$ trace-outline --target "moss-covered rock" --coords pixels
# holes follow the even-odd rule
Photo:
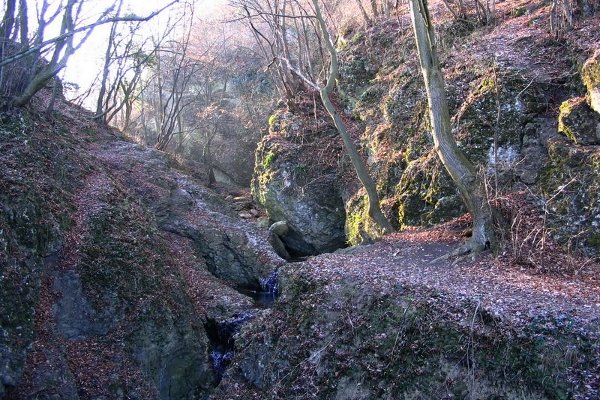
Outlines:
[[[595,240],[600,234],[600,205],[597,201],[600,197],[600,151],[594,147],[586,148],[576,148],[557,140],[549,143],[549,160],[540,177],[540,189],[544,196],[544,207],[547,211],[549,227],[557,240],[562,243],[568,243],[574,248],[578,248],[591,255],[600,255],[600,248]]]
[[[598,113],[600,113],[600,50],[597,50],[585,63],[582,68],[581,75],[582,80],[587,89],[587,101],[591,108]]]
[[[293,255],[306,255],[332,251],[345,245],[344,227],[345,215],[336,165],[340,150],[340,145],[337,133],[323,117],[315,126],[314,116],[308,120],[303,117],[281,109],[273,117],[268,135],[259,143],[252,186],[252,192],[254,199],[265,208],[272,222],[287,221],[290,231],[280,238]]]
[[[426,95],[416,58],[412,33],[408,30],[401,35],[393,39],[393,45],[388,46],[389,30],[383,28],[384,23],[368,29],[357,41],[347,43],[340,52],[340,78],[338,84],[349,112],[362,123],[361,145],[368,156],[369,167],[376,181],[382,203],[395,226],[427,225],[448,220],[465,210],[453,187],[451,180],[434,154]],[[454,134],[459,146],[475,164],[479,171],[497,184],[506,187],[517,181],[534,184],[545,156],[543,132],[538,119],[545,111],[550,98],[547,83],[526,78],[519,70],[492,63],[492,58],[452,59],[443,50],[440,55],[444,64],[446,84]],[[346,232],[349,243],[360,242],[359,232],[375,235],[365,215],[364,203],[358,191],[352,191],[346,198]],[[452,38],[444,37],[451,45],[459,35],[464,41],[477,27],[473,24],[463,27],[451,24],[440,28]]]
[[[586,100],[591,108],[598,113],[600,113],[600,50],[597,50],[591,58],[589,58],[583,66],[581,74],[582,80],[587,89]]]
[[[593,145],[600,144],[600,114],[593,111],[588,105],[584,97],[569,99],[560,105],[560,112],[558,120],[558,130],[576,144],[587,145]]]

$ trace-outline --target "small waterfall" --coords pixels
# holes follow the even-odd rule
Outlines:
[[[241,293],[252,298],[255,302],[255,306],[259,308],[270,308],[279,294],[278,285],[278,278],[277,269],[266,277],[259,280],[257,287],[247,288],[249,287],[241,287],[235,288]]]
[[[221,380],[226,369],[232,360],[234,355],[235,347],[234,335],[238,332],[242,325],[256,316],[252,311],[245,311],[223,321],[209,320],[205,323],[205,328],[211,343],[210,359],[215,375],[215,380],[214,384],[217,385]]]
[[[206,322],[205,328],[211,343],[210,359],[215,375],[215,385],[219,384],[226,370],[233,359],[235,350],[235,343],[234,336],[240,329],[242,325],[255,317],[254,311],[248,310],[235,315],[228,319],[220,321],[215,319],[211,319]],[[266,308],[271,307],[279,293],[278,282],[278,276],[277,269],[264,278],[260,279],[257,286],[253,288],[237,288],[238,291],[254,299],[256,308]]]
[[[279,271],[275,270],[265,278],[260,279],[260,286],[263,292],[270,294],[274,300],[278,295],[278,272]]]

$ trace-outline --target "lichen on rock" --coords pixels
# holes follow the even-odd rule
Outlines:
[[[281,110],[276,113],[270,126],[269,134],[263,138],[258,147],[254,175],[252,183],[252,193],[257,202],[265,208],[272,222],[286,220],[290,231],[281,239],[292,255],[309,255],[332,251],[345,245],[344,227],[345,215],[336,167],[339,148],[336,132],[322,119],[315,127],[314,116],[309,120],[288,111]]]
[[[560,107],[560,112],[558,120],[558,131],[562,133],[576,144],[587,145],[595,145],[600,144],[600,114],[593,111],[588,105],[584,97],[578,97],[563,102]]]
[[[578,148],[570,146],[559,140],[550,141],[548,149],[549,159],[540,176],[540,186],[543,196],[543,206],[548,216],[548,227],[559,242],[569,244],[571,248],[575,248],[581,250],[589,255],[599,255],[600,251],[597,240],[600,234],[600,205],[598,201],[600,197],[600,151],[592,146]]]
[[[600,113],[600,50],[597,50],[585,63],[582,68],[581,75],[582,80],[587,89],[587,96],[586,98],[591,108],[598,113]]]

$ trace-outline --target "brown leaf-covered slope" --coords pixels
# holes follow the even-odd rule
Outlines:
[[[600,265],[585,259],[565,255],[549,247],[545,262],[570,262],[578,267],[543,272],[511,262],[508,257],[486,254],[473,261],[436,260],[461,242],[468,220],[464,218],[432,229],[417,229],[390,235],[378,242],[311,258],[302,263],[290,264],[280,270],[282,297],[273,310],[267,312],[243,331],[236,342],[239,350],[232,366],[214,395],[214,399],[275,399],[346,398],[350,399],[457,398],[596,399],[600,393]]]
[[[268,245],[267,233],[240,219],[217,195],[202,186],[207,174],[200,167],[182,165],[166,154],[127,142],[114,130],[92,123],[91,114],[70,104],[58,103],[58,112],[50,116],[42,113],[46,93],[42,93],[30,109],[2,113],[0,204],[0,332],[0,397],[11,399],[40,398],[99,398],[177,399],[203,397],[214,386],[214,373],[210,364],[210,344],[204,326],[205,321],[225,319],[254,307],[252,300],[236,291],[233,286],[255,286],[283,262]]]

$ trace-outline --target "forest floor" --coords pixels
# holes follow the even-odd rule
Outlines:
[[[548,315],[561,316],[585,336],[600,339],[600,264],[596,261],[570,253],[554,243],[543,225],[543,216],[523,212],[519,231],[508,230],[501,236],[502,244],[499,254],[485,253],[474,259],[434,261],[465,239],[469,225],[468,215],[432,228],[410,229],[391,234],[372,244],[353,247],[309,258],[301,264],[288,264],[287,269],[302,265],[314,279],[331,282],[341,280],[354,282],[357,288],[368,286],[380,294],[398,285],[407,285],[435,291],[442,298],[474,300],[481,309],[515,329],[525,328],[532,320]],[[56,297],[55,291],[48,282],[50,274],[73,267],[78,261],[79,241],[85,234],[89,217],[105,206],[106,193],[127,191],[142,196],[132,203],[158,204],[169,192],[157,185],[163,172],[171,175],[173,171],[152,170],[152,156],[139,164],[139,171],[152,171],[135,176],[123,166],[137,165],[133,160],[146,151],[127,142],[116,132],[84,123],[90,115],[76,108],[68,107],[60,111],[65,113],[64,122],[78,144],[69,150],[78,152],[88,164],[100,163],[101,168],[93,167],[72,200],[74,209],[72,229],[65,237],[66,251],[58,264],[46,271],[36,321],[39,336],[27,363],[24,383],[14,395],[26,392],[36,380],[36,365],[44,357],[52,357],[57,348],[69,344],[47,333],[54,330],[49,310]],[[215,299],[233,290],[203,270],[203,262],[195,257],[187,238],[164,231],[162,245],[167,246],[166,253],[181,276],[188,281],[185,286],[198,314],[202,314],[213,308]],[[97,357],[98,348],[91,345],[89,353],[83,350],[70,354],[68,363],[74,368],[79,388],[87,393],[101,393],[109,379],[100,372],[130,366],[100,365],[103,361]],[[224,214],[234,217],[239,214],[234,210],[245,190],[222,186],[216,190],[223,199]],[[206,179],[205,173],[174,165],[176,175],[202,184]],[[527,205],[522,196],[514,194],[509,205],[525,211]],[[519,237],[537,231],[536,240]],[[196,215],[197,223],[204,224],[202,218],[212,218],[210,213],[203,217]],[[130,378],[142,382],[143,378],[139,371]],[[57,356],[62,363],[60,370],[67,370],[67,361]],[[107,360],[112,358],[112,349],[104,349]],[[170,284],[168,276],[162,280],[166,290]],[[85,374],[94,369],[94,379]],[[600,375],[590,381],[600,384]],[[44,140],[38,133],[34,140]],[[64,392],[77,390],[68,386]],[[590,389],[598,393],[600,387]],[[246,207],[257,208],[248,203]],[[195,266],[190,268],[191,259]]]

